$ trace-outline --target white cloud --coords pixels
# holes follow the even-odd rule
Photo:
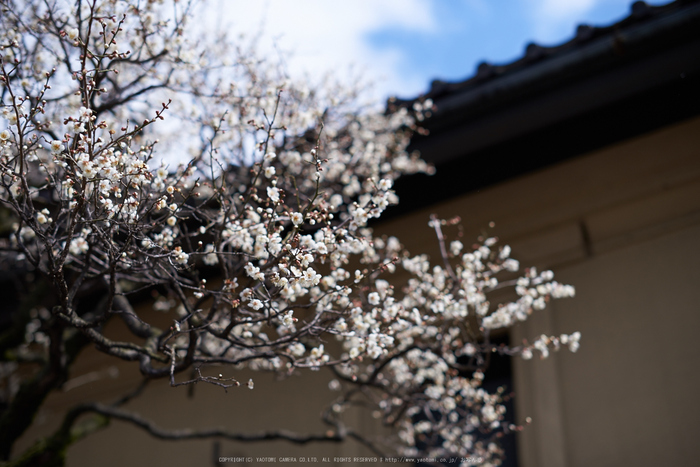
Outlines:
[[[529,0],[532,22],[533,40],[548,43],[555,43],[571,38],[575,32],[575,27],[582,22],[584,17],[600,5],[618,4],[627,5],[632,0]]]
[[[579,17],[596,6],[595,5],[602,0],[539,0],[539,9],[541,16],[545,19],[555,20],[564,18]]]
[[[419,0],[364,0],[342,1],[308,0],[271,0],[263,1],[219,0],[212,3],[206,13],[206,20],[237,33],[242,32],[252,36],[260,32],[261,41],[259,45],[263,51],[272,50],[274,42],[285,54],[290,51],[289,70],[297,77],[305,72],[312,76],[319,76],[330,70],[340,73],[347,72],[351,64],[365,77],[376,82],[375,96],[383,97],[389,94],[417,94],[420,84],[400,75],[397,70],[401,56],[399,51],[379,51],[370,47],[366,40],[368,34],[379,29],[390,28],[422,32],[433,32],[438,27],[430,9],[430,3]]]

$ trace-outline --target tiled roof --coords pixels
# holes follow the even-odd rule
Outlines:
[[[423,158],[436,166],[437,174],[431,177],[418,175],[400,178],[395,186],[402,202],[391,215],[425,206],[497,183],[680,121],[700,115],[700,0],[678,0],[661,6],[650,6],[643,2],[633,3],[629,16],[609,26],[598,27],[581,25],[572,39],[553,48],[530,44],[521,58],[503,65],[482,64],[475,75],[459,82],[435,82],[425,95],[411,100],[389,100],[388,110],[400,106],[411,107],[415,101],[430,98],[435,104],[432,115],[421,123],[425,131],[413,138],[410,149],[419,151]]]

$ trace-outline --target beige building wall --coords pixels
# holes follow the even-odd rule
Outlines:
[[[522,264],[554,269],[557,280],[577,286],[577,298],[557,301],[511,331],[511,341],[533,340],[543,333],[551,335],[581,331],[582,339],[579,353],[563,351],[544,361],[514,360],[517,419],[532,418],[532,423],[518,438],[520,467],[546,467],[696,465],[700,456],[700,426],[696,423],[700,418],[700,348],[697,344],[700,318],[700,119],[694,119],[603,149],[386,223],[381,229],[386,232],[402,232],[402,240],[413,253],[436,243],[427,222],[432,211],[445,218],[459,214],[464,222],[467,242],[493,220],[496,226],[491,232],[513,247],[513,254]]]

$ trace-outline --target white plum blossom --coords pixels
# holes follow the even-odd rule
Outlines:
[[[50,212],[46,208],[41,210],[41,211],[37,213],[37,222],[40,224],[44,224],[52,222],[52,218],[50,217],[49,216]]]
[[[268,187],[267,190],[267,194],[270,200],[274,203],[278,203],[280,200],[280,192],[278,188],[274,187]]]
[[[53,140],[51,143],[50,148],[52,153],[57,154],[55,153],[60,153],[64,148],[62,141],[58,140]]]
[[[260,281],[264,280],[264,275],[260,270],[260,268],[255,266],[251,263],[250,262],[246,264],[245,269],[246,274],[250,277]]]
[[[282,320],[283,324],[288,327],[293,325],[293,323],[297,321],[297,319],[293,317],[293,310],[289,310],[283,315]]]
[[[215,246],[212,244],[208,244],[205,248],[204,253],[203,260],[206,265],[211,266],[218,264],[218,258],[215,251]]]
[[[289,349],[290,353],[296,357],[301,357],[305,354],[306,350],[304,345],[303,344],[299,342],[294,342],[296,343],[290,344]]]
[[[72,255],[78,256],[86,253],[89,249],[89,245],[85,238],[81,236],[71,239],[69,250]]]
[[[298,212],[294,212],[290,214],[290,218],[293,224],[297,226],[303,223],[304,218],[302,214]]]
[[[182,248],[178,246],[173,252],[173,258],[176,263],[180,265],[186,265],[189,259],[189,254],[185,253],[182,249]]]
[[[564,337],[566,335],[562,335],[562,343],[564,344],[568,344],[569,348],[571,352],[575,352],[579,349],[580,345],[579,342],[581,337],[581,333],[577,331],[568,336],[567,342],[565,342]]]

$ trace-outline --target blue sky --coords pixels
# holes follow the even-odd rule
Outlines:
[[[633,2],[628,0],[305,0],[218,0],[218,6],[212,10],[219,25],[237,32],[252,34],[262,31],[260,45],[263,50],[283,49],[292,75],[314,81],[330,69],[341,76],[355,76],[357,72],[376,83],[371,96],[382,101],[390,95],[411,98],[427,91],[433,79],[456,81],[470,77],[479,62],[506,63],[522,55],[526,43],[533,42],[543,45],[556,45],[573,37],[578,24],[605,26],[627,16]],[[648,0],[651,5],[667,4],[671,0]]]

